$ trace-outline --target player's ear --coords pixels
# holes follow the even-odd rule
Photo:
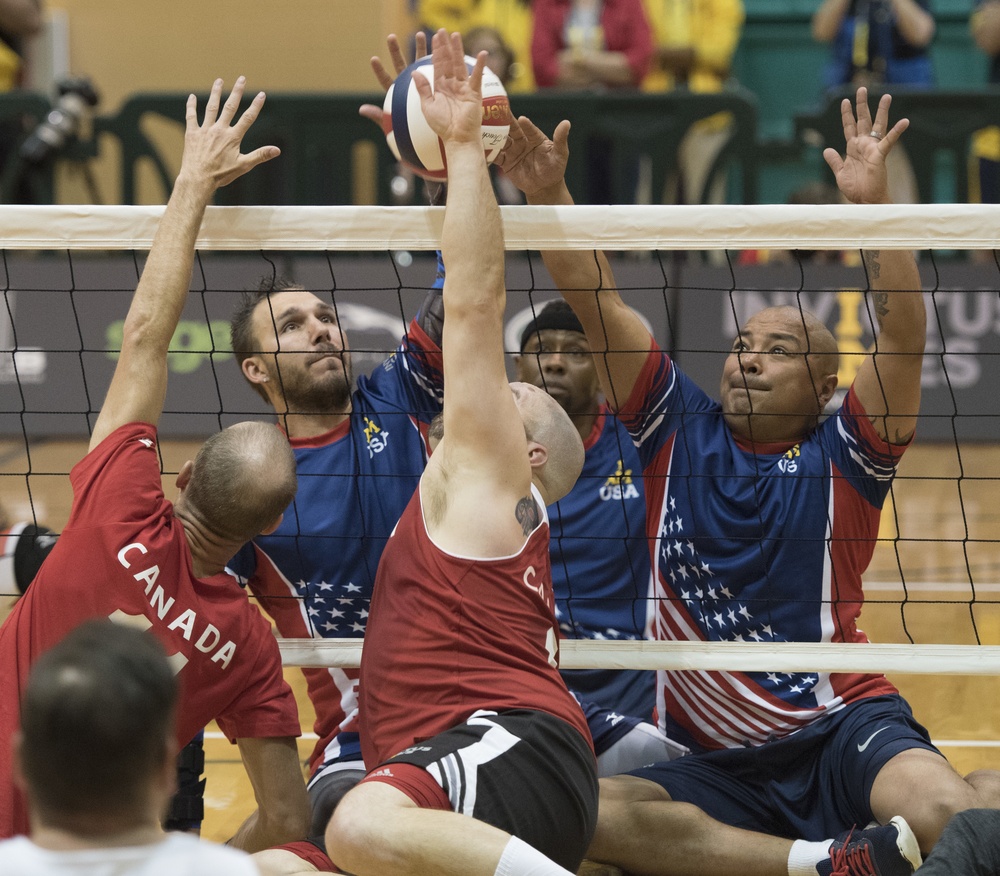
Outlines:
[[[821,410],[825,408],[827,404],[833,396],[838,384],[838,375],[834,373],[825,376],[822,381],[819,388],[818,395]]]
[[[260,533],[262,535],[268,535],[274,532],[279,527],[283,520],[284,514],[282,513],[273,523]]]
[[[547,463],[548,457],[548,453],[547,448],[536,442],[528,440],[528,450],[529,462],[532,469],[542,468]]]
[[[251,356],[243,360],[241,367],[243,373],[247,380],[252,384],[259,385],[268,382],[269,377],[260,360],[255,356]]]
[[[190,482],[193,469],[193,460],[187,460],[183,465],[177,475],[175,483],[179,490],[184,491]]]

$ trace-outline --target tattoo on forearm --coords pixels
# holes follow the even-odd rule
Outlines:
[[[889,312],[888,303],[889,296],[887,292],[883,291],[878,291],[873,294],[873,299],[876,317],[880,328],[882,327],[884,318]]]
[[[519,500],[516,507],[515,514],[517,521],[521,524],[524,535],[527,536],[538,526],[540,519],[540,512],[534,499],[531,495],[527,495]]]
[[[881,267],[879,260],[880,254],[880,250],[865,250],[863,254],[864,263],[868,273],[870,281],[879,279]]]

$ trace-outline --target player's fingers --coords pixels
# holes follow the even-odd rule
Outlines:
[[[469,76],[469,85],[472,90],[478,93],[482,92],[482,78],[488,54],[485,50],[479,52],[476,58],[476,62]],[[464,67],[464,55],[462,57]]]
[[[453,75],[453,71],[451,67],[450,42],[445,30],[441,28],[432,36],[432,58],[433,74],[435,83]]]
[[[870,133],[872,129],[872,120],[870,110],[868,103],[868,94],[867,89],[863,86],[858,89],[856,96],[857,132],[862,135]]]
[[[204,118],[204,124],[209,125],[215,122],[218,112],[223,82],[221,78],[214,81],[205,109]]]
[[[359,115],[373,122],[381,128],[382,122],[383,112],[382,108],[372,104],[363,104],[359,109]]]
[[[531,148],[545,141],[545,135],[527,116],[521,116],[518,121],[518,129],[520,133],[524,138],[528,147]]]
[[[264,104],[266,98],[265,94],[262,90],[255,97],[234,126],[234,130],[242,137],[259,116],[260,111]]]
[[[371,57],[370,64],[378,82],[384,91],[388,91],[393,82],[393,77],[391,77],[378,57]]]
[[[427,46],[427,39],[426,34],[423,30],[416,32],[414,39],[415,52],[414,61],[427,55],[428,51]]]
[[[267,146],[261,147],[241,157],[241,164],[245,165],[246,171],[260,164],[264,163],[277,157],[281,154],[280,149],[276,146]]]
[[[219,115],[219,121],[225,124],[229,124],[233,119],[241,101],[245,84],[245,77],[239,76]]]
[[[433,98],[433,90],[427,77],[419,67],[414,73],[411,80],[418,93],[422,101]]]
[[[849,99],[845,98],[841,103],[841,107],[842,121],[845,138],[848,141],[857,135],[857,128],[851,103]]]
[[[571,128],[571,124],[569,120],[563,120],[557,126],[553,134],[553,142],[559,152],[568,153],[568,138]]]
[[[889,111],[892,99],[890,94],[884,94],[880,99],[871,131],[885,135],[889,129]]]
[[[186,128],[190,131],[197,127],[197,97],[193,93],[188,96],[186,107],[186,111],[185,115],[186,121]]]
[[[844,162],[837,150],[827,147],[829,148],[824,149],[823,156],[828,165],[835,175],[843,168]]]
[[[901,119],[889,130],[879,144],[880,149],[885,155],[891,149],[900,138],[902,134],[909,126],[909,119]]]
[[[452,74],[459,82],[463,82],[470,77],[466,66],[464,48],[461,33],[455,32],[449,38]]]
[[[387,45],[390,57],[397,75],[407,66],[398,38],[395,34],[390,34],[387,38]]]

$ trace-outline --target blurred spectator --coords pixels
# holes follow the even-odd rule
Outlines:
[[[538,86],[572,89],[638,87],[648,70],[653,51],[650,27],[640,0],[534,0],[535,17],[532,44],[532,64]]]
[[[475,0],[420,0],[417,4],[417,14],[420,28],[431,33],[440,28],[444,28],[449,32],[463,32],[469,25],[471,10]]]
[[[42,5],[41,0],[0,0],[0,92],[8,92],[20,86],[23,82],[24,66],[24,47],[27,40],[41,30],[43,23]],[[0,174],[7,165],[12,153],[26,132],[26,120],[19,117],[7,118],[3,116],[0,120]],[[10,200],[16,203],[31,203],[31,193],[27,186],[19,181],[15,191],[10,193]]]
[[[732,60],[738,44],[745,16],[743,0],[643,0],[655,41],[652,67],[643,84],[644,89],[650,91],[688,90],[699,93],[721,92],[729,76]],[[691,127],[680,144],[677,159],[678,172],[669,176],[663,198],[664,203],[700,204],[712,164],[731,137],[732,118],[721,112]],[[719,176],[707,194],[704,203],[723,203],[725,199],[725,177]],[[665,160],[668,156],[657,156],[652,160]]]
[[[440,27],[465,34],[467,53],[471,54],[467,37],[474,29],[489,28],[496,32],[511,53],[505,86],[511,93],[527,93],[534,90],[535,84],[530,60],[533,17],[531,0],[420,0],[418,7],[419,26],[429,34]],[[491,61],[488,65],[500,75]]]
[[[814,40],[832,44],[832,53],[823,75],[824,90],[852,89],[862,85],[879,90],[886,85],[904,85],[929,88],[935,85],[929,47],[935,33],[935,20],[930,11],[930,0],[823,0],[811,19]],[[916,203],[919,199],[917,187],[911,164],[899,142],[891,153],[888,162],[890,196],[895,203]]]
[[[24,41],[41,30],[43,22],[41,0],[0,0],[0,91],[6,92],[21,84],[23,71],[23,51]]]
[[[977,132],[973,140],[973,162],[970,175],[970,199],[983,203],[1000,203],[1000,127],[994,126]],[[970,20],[971,32],[976,45],[990,57],[988,81],[994,85],[1000,85],[1000,0],[979,0]]]
[[[647,73],[653,53],[651,30],[640,0],[535,0],[532,45],[532,64],[537,85],[541,88],[556,87],[569,90],[600,90],[619,88],[637,88]],[[584,203],[604,204],[632,201],[636,181],[627,186],[628,196],[612,190],[612,144],[608,138],[590,137],[585,145],[588,170],[588,190],[581,199]]]
[[[813,36],[818,42],[833,43],[832,56],[824,74],[823,85],[827,90],[847,85],[877,87],[887,83],[929,87],[935,83],[928,48],[935,32],[935,21],[929,9],[929,0],[823,0],[812,19]]]

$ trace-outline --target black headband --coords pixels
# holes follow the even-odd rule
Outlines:
[[[584,330],[579,320],[568,304],[562,300],[555,300],[547,304],[540,310],[535,318],[526,326],[521,335],[519,348],[523,351],[526,343],[533,334],[547,330],[560,330],[577,332],[583,334]]]

